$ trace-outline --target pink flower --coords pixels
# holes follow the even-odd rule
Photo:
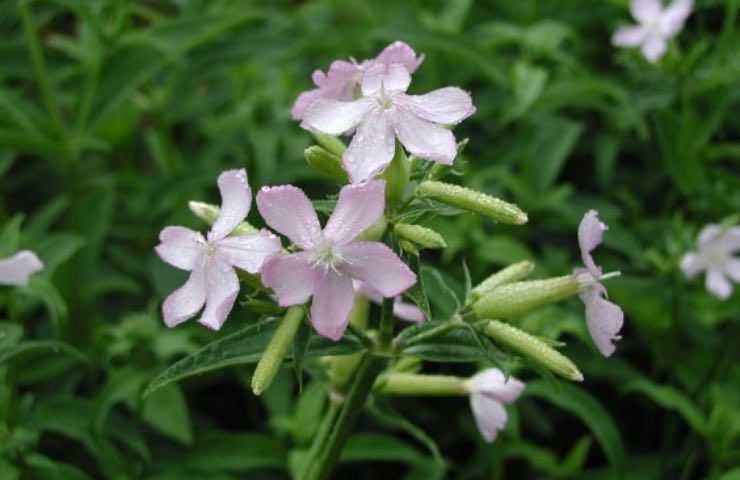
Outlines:
[[[667,7],[663,8],[660,0],[632,0],[630,6],[631,13],[638,22],[637,26],[623,27],[615,32],[612,38],[612,44],[621,47],[633,47],[640,46],[643,55],[650,63],[654,63],[666,53],[668,40],[680,32],[693,7],[693,0],[675,0]]]
[[[28,250],[23,250],[9,257],[0,260],[0,285],[26,286],[31,275],[39,271],[43,270],[44,266],[35,253]]]
[[[365,60],[360,64],[339,60],[332,62],[327,73],[317,70],[313,72],[312,79],[318,88],[301,93],[295,102],[291,112],[294,119],[301,120],[307,107],[318,98],[325,98],[343,101],[354,100],[357,87],[361,84],[364,72],[372,66],[378,64],[402,64],[411,75],[416,70],[423,60],[423,56],[417,57],[413,49],[403,42],[397,41],[387,46],[374,60]]]
[[[354,240],[357,236],[380,218],[384,210],[384,181],[369,181],[361,184],[345,186],[340,192],[336,206],[325,228],[321,229],[317,216],[308,198],[299,188],[289,185],[262,188],[257,197],[258,210],[269,226],[286,236],[304,251],[286,255],[276,255],[265,262],[262,271],[262,284],[273,289],[281,306],[304,304],[312,297],[311,320],[316,331],[327,338],[338,340],[346,329],[355,294],[353,280],[363,281],[379,292],[384,297],[396,297],[416,282],[416,276],[389,247],[379,242]]]
[[[351,102],[325,98],[316,99],[305,111],[302,127],[331,135],[338,135],[357,129],[342,159],[344,167],[353,183],[361,182],[378,174],[390,163],[394,155],[396,138],[415,156],[451,165],[456,155],[456,141],[451,131],[443,126],[460,122],[475,112],[470,95],[457,87],[447,87],[419,96],[406,94],[411,78],[407,68],[397,62],[389,65],[379,63],[372,66],[364,74],[361,86],[362,98]]]
[[[503,430],[507,421],[507,413],[503,404],[510,404],[516,401],[524,389],[524,383],[513,377],[506,378],[504,374],[497,368],[489,368],[478,373],[464,383],[470,394],[470,402],[474,417],[479,430],[486,441],[490,443],[496,439],[499,431]]]
[[[424,313],[419,308],[412,304],[401,301],[403,297],[399,296],[394,299],[393,313],[396,318],[415,323],[420,323],[426,320]],[[355,281],[355,290],[373,302],[380,304],[383,302],[383,297],[381,293],[364,282]]]
[[[618,334],[623,324],[624,314],[620,307],[606,299],[607,291],[599,281],[609,277],[602,273],[601,268],[595,264],[590,252],[602,243],[603,233],[609,228],[598,219],[598,211],[590,210],[584,216],[578,228],[578,239],[580,247],[582,260],[585,268],[578,268],[574,270],[582,286],[580,297],[586,307],[586,317],[588,330],[599,350],[605,357],[610,356],[616,348],[612,341],[620,339]],[[616,272],[608,276],[619,275]]]
[[[161,308],[166,326],[172,327],[194,316],[205,306],[199,322],[215,330],[222,326],[231,310],[239,291],[239,283],[235,267],[251,273],[259,272],[266,258],[279,252],[281,248],[280,240],[266,230],[247,235],[227,236],[247,217],[251,204],[251,192],[247,182],[246,171],[242,169],[222,172],[217,180],[222,199],[222,205],[219,216],[205,238],[200,233],[184,227],[172,226],[164,228],[160,234],[161,244],[154,249],[164,261],[178,268],[192,272],[183,286],[167,297]]]
[[[707,290],[720,299],[725,299],[729,298],[733,290],[732,284],[728,278],[735,282],[740,282],[740,257],[733,256],[740,251],[740,227],[724,228],[715,224],[710,224],[703,229],[698,238],[698,252],[689,252],[684,255],[680,266],[687,278],[693,278],[702,271],[706,271],[705,281]]]

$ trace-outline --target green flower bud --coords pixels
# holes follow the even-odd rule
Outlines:
[[[432,199],[451,206],[479,214],[503,223],[519,225],[526,223],[528,219],[527,215],[517,206],[486,194],[456,185],[435,181],[422,181],[415,192],[418,196]]]
[[[404,251],[409,253],[413,255],[418,255],[420,250],[416,247],[418,246],[412,242],[405,240],[401,239],[398,243],[399,247]]]
[[[401,143],[397,141],[394,156],[391,162],[380,177],[386,181],[386,188],[385,192],[386,200],[386,204],[389,208],[393,208],[398,205],[401,201],[409,179],[410,164]]]
[[[325,134],[317,132],[311,132],[319,145],[335,156],[341,158],[347,148],[343,141],[338,137]]]
[[[422,359],[418,357],[412,356],[406,356],[398,359],[394,365],[391,368],[393,372],[404,373],[417,373],[421,369],[422,363]]]
[[[480,318],[510,318],[522,315],[541,306],[554,303],[579,293],[580,289],[580,283],[575,275],[567,275],[548,279],[527,281],[504,284],[489,291],[472,304],[473,311]]]
[[[417,225],[399,223],[394,226],[394,231],[397,236],[403,239],[408,240],[423,248],[436,249],[445,248],[447,245],[443,237],[435,231],[429,228]]]
[[[301,307],[291,307],[287,311],[276,331],[273,335],[256,368],[252,379],[251,386],[255,395],[259,395],[270,387],[274,379],[282,364],[287,351],[292,346],[294,338],[301,323],[304,312]]]
[[[202,202],[196,201],[190,201],[188,204],[189,208],[197,217],[205,222],[209,225],[212,225],[218,217],[220,213],[220,207]],[[257,232],[257,229],[246,222],[241,222],[231,233],[231,235],[242,235],[251,234]]]
[[[304,150],[304,155],[307,162],[311,167],[327,175],[342,184],[348,183],[348,177],[342,166],[341,159],[327,150],[319,146],[312,146]]]
[[[521,261],[508,266],[491,275],[472,290],[472,298],[476,300],[487,294],[497,287],[509,283],[522,279],[531,273],[534,268],[534,263],[529,261]]]
[[[465,379],[457,377],[444,375],[426,375],[422,374],[389,372],[381,375],[376,381],[374,389],[382,393],[394,395],[433,396],[468,395],[468,391],[465,384]]]
[[[580,382],[584,379],[583,375],[575,364],[568,358],[538,338],[524,331],[502,322],[495,320],[490,320],[484,328],[484,333],[496,342],[526,357],[535,363],[550,370],[566,379]]]

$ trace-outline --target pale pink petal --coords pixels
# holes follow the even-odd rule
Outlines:
[[[632,0],[630,6],[630,10],[634,18],[643,23],[649,23],[655,21],[660,14],[661,14],[662,8],[660,0]]]
[[[408,95],[401,98],[398,102],[415,115],[431,122],[442,124],[456,124],[473,114],[476,110],[472,103],[471,97],[468,93],[461,89],[456,87],[447,87],[430,92],[424,95]]]
[[[5,285],[26,286],[31,275],[44,269],[43,264],[34,252],[24,250],[4,259],[0,259],[0,285]]]
[[[646,34],[644,26],[630,26],[628,27],[623,27],[616,30],[612,37],[612,45],[620,47],[634,47],[640,45],[643,41]]]
[[[381,218],[384,212],[385,200],[385,181],[371,180],[358,184],[348,185],[342,188],[334,210],[324,230],[324,237],[337,245],[343,245],[353,240],[361,233]]]
[[[316,283],[320,275],[319,271],[312,268],[310,264],[310,255],[307,251],[288,255],[276,255],[267,259],[261,268],[261,278],[264,285],[274,291],[280,306],[288,306],[306,303],[314,291]]]
[[[641,50],[645,58],[651,63],[657,62],[665,53],[667,49],[667,41],[661,37],[657,36],[652,36],[642,45]]]
[[[723,242],[727,251],[731,253],[740,250],[740,227],[733,227],[726,230],[723,237]]]
[[[467,387],[473,393],[478,393],[489,397],[503,403],[513,403],[521,394],[525,386],[523,382],[513,377],[507,378],[498,368],[488,368],[477,373],[467,381]]]
[[[383,79],[383,85],[386,91],[398,91],[405,92],[409,86],[411,81],[411,76],[407,69],[402,64],[391,64],[386,67],[386,73]]]
[[[200,233],[184,227],[176,226],[170,226],[163,229],[159,236],[161,244],[155,247],[155,250],[162,260],[171,265],[184,270],[191,271],[202,258],[205,252],[205,241],[203,237]]]
[[[207,294],[206,269],[205,263],[202,262],[194,268],[185,284],[167,297],[162,306],[162,313],[165,324],[169,327],[173,327],[178,324],[196,315],[201,309],[205,303]]]
[[[356,291],[360,293],[368,299],[375,303],[379,304],[383,302],[383,297],[381,293],[374,289],[366,283],[358,280],[354,280],[353,282]]]
[[[416,276],[409,268],[388,246],[380,242],[358,241],[346,245],[339,249],[339,255],[346,260],[346,264],[342,267],[349,275],[366,283],[385,297],[395,297],[416,283]]]
[[[311,322],[317,332],[321,335],[335,341],[340,339],[347,327],[349,320],[349,314],[353,305],[355,293],[351,277],[347,275],[341,274],[329,269],[317,280],[311,307]]]
[[[382,90],[387,71],[387,65],[371,62],[369,68],[367,68],[363,76],[361,86],[362,95],[366,97],[371,97]]]
[[[450,130],[429,122],[399,107],[396,112],[393,125],[398,138],[410,153],[418,157],[431,160],[445,164],[452,164],[457,152],[457,147],[454,136]]]
[[[410,46],[401,41],[397,41],[387,46],[374,60],[378,63],[382,63],[388,65],[396,63],[402,64],[409,73],[414,73],[423,60],[423,55],[418,57]]]
[[[598,219],[598,212],[592,209],[585,214],[578,228],[578,239],[581,252],[581,257],[584,265],[594,278],[599,278],[602,273],[601,269],[595,263],[591,255],[591,253],[596,247],[602,243],[604,231],[608,230],[608,226]]]
[[[275,230],[289,238],[293,243],[304,249],[310,249],[320,237],[321,229],[317,215],[310,201],[302,190],[292,185],[284,185],[272,187],[262,187],[256,198],[258,209],[265,222]]]
[[[375,102],[373,98],[362,98],[358,100],[350,102],[340,101],[327,98],[318,98],[309,105],[304,112],[303,121],[301,125],[305,129],[318,131],[330,135],[337,135],[342,134],[356,127],[366,115]]]
[[[613,342],[620,338],[618,334],[622,327],[624,320],[624,314],[620,307],[604,298],[606,291],[602,285],[598,284],[581,294],[581,298],[586,307],[586,320],[589,333],[600,352],[606,357],[610,356],[614,352],[616,348]]]
[[[729,298],[732,293],[733,288],[731,283],[725,276],[721,268],[708,268],[705,281],[707,290],[715,296],[723,300]]]
[[[294,120],[302,120],[307,107],[317,99],[323,97],[321,89],[313,89],[301,93],[297,98],[291,110],[291,115]]]
[[[206,271],[207,291],[206,306],[201,317],[198,322],[214,330],[219,330],[227,318],[232,309],[239,292],[239,283],[237,275],[233,267],[218,257],[212,257],[208,263]]]
[[[715,224],[707,224],[701,231],[698,238],[698,245],[701,247],[705,247],[716,240],[721,237],[722,231],[722,226]]]
[[[398,299],[394,302],[393,311],[394,316],[402,320],[403,320],[415,323],[420,323],[426,320],[424,313],[415,305],[401,301]]]
[[[724,270],[727,275],[735,282],[740,282],[740,258],[729,258],[724,266]]]
[[[670,36],[673,36],[678,33],[682,29],[685,22],[691,13],[693,8],[693,0],[675,0],[663,11],[663,18],[665,33]]]
[[[684,255],[681,261],[681,269],[687,278],[692,278],[702,271],[704,271],[707,267],[704,257],[698,254],[693,252],[689,252]]]
[[[222,199],[222,203],[219,215],[208,234],[209,240],[217,240],[223,238],[233,231],[246,217],[251,207],[251,191],[247,182],[247,175],[244,169],[224,171],[219,175],[218,184]]]
[[[217,245],[219,255],[223,257],[229,264],[253,274],[258,273],[267,258],[281,251],[281,244],[278,238],[265,229],[254,234],[234,236],[227,237],[219,241]]]
[[[478,428],[485,440],[490,443],[496,440],[499,431],[503,430],[507,421],[507,412],[501,403],[491,398],[481,394],[472,394],[470,397],[471,408]]]
[[[377,109],[368,114],[359,126],[348,148],[345,152],[342,159],[343,167],[347,172],[352,183],[358,183],[371,178],[381,172],[392,160],[395,150],[395,135],[384,111]]]

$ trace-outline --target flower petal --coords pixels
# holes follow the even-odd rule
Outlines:
[[[587,212],[582,219],[578,229],[578,240],[581,253],[581,258],[584,265],[594,278],[599,278],[602,273],[601,268],[596,265],[591,255],[591,253],[596,247],[602,243],[604,231],[608,230],[608,226],[598,219],[598,212],[592,209]]]
[[[616,348],[612,341],[620,339],[618,334],[622,327],[624,320],[624,315],[622,309],[617,305],[603,298],[606,292],[602,285],[598,284],[581,294],[581,298],[586,307],[586,320],[588,330],[594,342],[601,353],[606,357],[610,356],[614,352]]]
[[[304,252],[287,255],[276,255],[267,259],[261,268],[261,278],[264,285],[274,291],[280,306],[288,306],[306,303],[314,291],[320,273],[311,267],[309,263],[309,253]]]
[[[452,164],[457,152],[457,147],[454,136],[451,131],[421,118],[403,108],[397,108],[395,116],[393,126],[399,139],[409,152],[416,156],[445,164]]]
[[[169,327],[173,327],[194,316],[199,312],[205,303],[207,294],[206,269],[206,264],[202,261],[199,265],[195,266],[188,279],[185,284],[167,297],[163,303],[162,308],[162,313],[165,324]]]
[[[281,245],[280,240],[265,228],[254,234],[234,236],[226,237],[218,242],[218,252],[229,264],[253,274],[258,273],[266,259],[270,256],[281,252]]]
[[[423,60],[424,56],[422,55],[417,58],[415,51],[408,45],[401,41],[397,41],[387,46],[376,58],[374,61],[388,65],[396,63],[402,64],[409,73],[414,73]]]
[[[733,288],[731,283],[725,276],[722,270],[718,268],[708,268],[705,281],[707,290],[718,298],[724,300],[731,296]]]
[[[402,320],[403,320],[415,323],[423,323],[426,319],[424,313],[415,305],[401,301],[397,298],[393,306],[393,312],[394,316]]]
[[[707,265],[703,256],[694,252],[688,252],[682,258],[680,267],[684,274],[688,278],[693,278],[699,273],[707,268]]]
[[[244,169],[224,171],[219,175],[218,184],[222,199],[222,203],[219,215],[212,226],[208,236],[210,240],[217,240],[225,237],[230,233],[246,218],[251,206],[251,191],[247,182],[247,175]]]
[[[650,23],[656,20],[662,10],[661,4],[660,0],[632,0],[630,6],[630,10],[634,18],[641,23]]]
[[[705,247],[712,243],[720,237],[722,233],[722,226],[715,224],[707,224],[701,231],[698,238],[698,245],[701,247]]]
[[[384,111],[377,109],[368,114],[360,124],[348,148],[345,152],[342,159],[343,167],[347,172],[352,183],[358,183],[373,177],[382,171],[392,160],[395,150],[395,135]]]
[[[411,76],[407,69],[402,64],[391,64],[386,67],[386,72],[383,81],[383,85],[386,91],[400,91],[405,92],[409,86],[411,81]]]
[[[227,318],[232,309],[239,292],[239,283],[237,275],[233,267],[224,261],[217,257],[212,257],[208,264],[206,271],[207,291],[206,307],[201,317],[198,322],[214,330],[219,330]]]
[[[473,114],[476,110],[472,103],[472,99],[470,95],[462,89],[455,87],[447,87],[430,92],[424,95],[410,95],[403,97],[402,104],[415,115],[431,122],[442,124],[456,124]]]
[[[479,372],[469,379],[466,384],[472,393],[478,393],[489,397],[503,403],[513,403],[521,394],[525,386],[523,382],[513,377],[507,378],[498,368],[488,368]]]
[[[729,258],[724,266],[724,271],[732,280],[736,282],[740,282],[740,258],[733,258]]]
[[[507,421],[507,412],[501,403],[491,398],[481,394],[472,394],[470,397],[471,408],[478,428],[485,440],[490,443],[496,440],[499,431],[504,429]]]
[[[349,315],[353,305],[355,293],[351,277],[328,269],[317,281],[313,297],[311,309],[311,323],[320,335],[336,341],[340,339],[347,327],[349,320]]]
[[[0,260],[0,285],[4,285],[27,286],[30,275],[44,269],[43,264],[34,252],[27,250],[23,250],[7,258]]]
[[[675,0],[663,11],[663,19],[665,31],[669,36],[674,36],[682,29],[686,20],[690,15],[693,9],[693,0]]]
[[[324,97],[323,93],[321,89],[313,89],[301,93],[295,101],[291,111],[291,115],[294,120],[302,120],[306,109],[317,99]]]
[[[204,255],[205,241],[200,233],[184,227],[176,226],[164,227],[159,236],[161,244],[155,247],[155,250],[162,260],[171,265],[183,270],[191,271]]]
[[[351,102],[340,101],[327,98],[318,98],[309,105],[304,112],[303,121],[300,127],[310,130],[314,130],[331,135],[337,135],[342,134],[356,127],[367,114],[375,101],[371,98],[364,98]]]
[[[256,200],[259,211],[266,223],[275,230],[289,238],[294,243],[304,249],[311,248],[319,238],[321,229],[317,215],[310,201],[302,190],[292,185],[283,185],[272,187],[263,187],[258,194]]]
[[[645,37],[645,28],[641,26],[631,26],[627,27],[623,27],[616,30],[612,37],[612,45],[620,47],[634,47],[640,45],[643,41]]]
[[[341,189],[338,200],[324,230],[324,237],[338,245],[346,244],[353,240],[361,233],[381,218],[384,212],[385,200],[385,182],[380,180],[371,180],[359,184],[347,185]]]
[[[368,241],[356,241],[343,246],[339,253],[347,262],[341,267],[351,276],[366,283],[385,297],[395,297],[416,283],[416,276],[406,264],[388,247],[384,243]]]
[[[641,50],[645,58],[651,63],[657,62],[665,53],[667,49],[667,41],[660,37],[655,36],[651,37],[642,45]]]

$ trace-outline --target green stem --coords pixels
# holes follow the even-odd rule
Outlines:
[[[384,298],[382,305],[380,324],[379,333],[380,331],[380,343],[382,347],[387,350],[391,347],[393,333],[394,319],[393,313],[394,299],[392,298]]]
[[[377,378],[386,364],[387,360],[370,354],[366,354],[359,367],[349,391],[328,437],[323,445],[319,444],[316,449],[312,448],[313,455],[309,458],[303,480],[323,480],[328,478],[338,460],[342,450]],[[321,450],[317,452],[313,450]]]

